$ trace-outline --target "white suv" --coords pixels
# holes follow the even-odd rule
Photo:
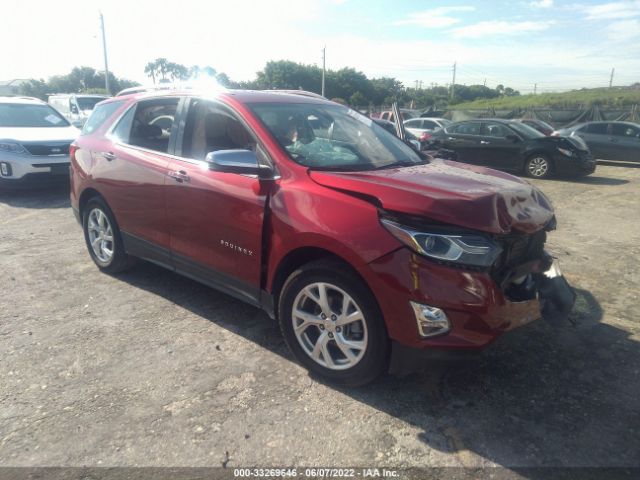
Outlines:
[[[79,135],[79,130],[71,125],[60,113],[44,102],[31,97],[0,97],[0,186],[14,185],[32,180],[50,180],[64,176],[68,178],[69,160],[69,145]]]

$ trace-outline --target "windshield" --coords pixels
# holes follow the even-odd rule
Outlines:
[[[368,118],[344,106],[339,105],[306,103],[296,104],[268,104],[258,103],[249,106],[295,162],[313,169],[332,170],[370,170],[395,166],[413,165],[425,163],[423,159],[407,145]]]
[[[92,110],[98,102],[105,100],[105,97],[76,97],[77,103],[80,110]]]
[[[512,129],[516,131],[525,138],[528,139],[541,138],[545,137],[545,135],[533,128],[529,126],[522,123],[512,122],[508,124]]]
[[[14,104],[0,103],[0,127],[30,127],[34,128],[45,127],[66,127],[70,125],[61,115],[52,108],[47,105],[29,104]]]

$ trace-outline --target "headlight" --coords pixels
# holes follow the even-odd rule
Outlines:
[[[573,152],[571,150],[563,148],[558,148],[558,151],[562,154],[569,157],[573,156]]]
[[[0,152],[17,153],[21,153],[25,152],[25,150],[23,146],[17,143],[13,142],[0,141]]]
[[[382,219],[381,223],[388,231],[404,244],[419,254],[438,260],[473,266],[487,267],[493,264],[502,251],[501,247],[488,238],[479,235],[469,234],[448,234],[420,232],[386,219]]]

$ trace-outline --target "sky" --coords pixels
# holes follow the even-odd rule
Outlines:
[[[285,60],[322,65],[322,48],[326,45],[326,68],[354,67],[370,77],[389,76],[398,78],[407,86],[451,83],[456,61],[456,84],[506,85],[525,93],[568,90],[574,88],[608,86],[612,68],[615,68],[613,85],[626,85],[640,81],[640,0],[592,1],[528,0],[486,1],[266,0],[208,0],[167,2],[140,0],[2,0],[3,22],[0,32],[0,80],[19,78],[42,78],[67,73],[75,66],[90,66],[100,70],[104,68],[99,19],[100,10],[104,14],[110,70],[118,76],[149,84],[143,70],[146,63],[160,56],[185,65],[208,65],[236,80],[250,80],[270,60]]]

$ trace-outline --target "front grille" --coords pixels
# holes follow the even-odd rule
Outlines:
[[[60,144],[23,144],[24,148],[31,154],[37,156],[65,155],[69,155],[69,143],[64,143]]]

